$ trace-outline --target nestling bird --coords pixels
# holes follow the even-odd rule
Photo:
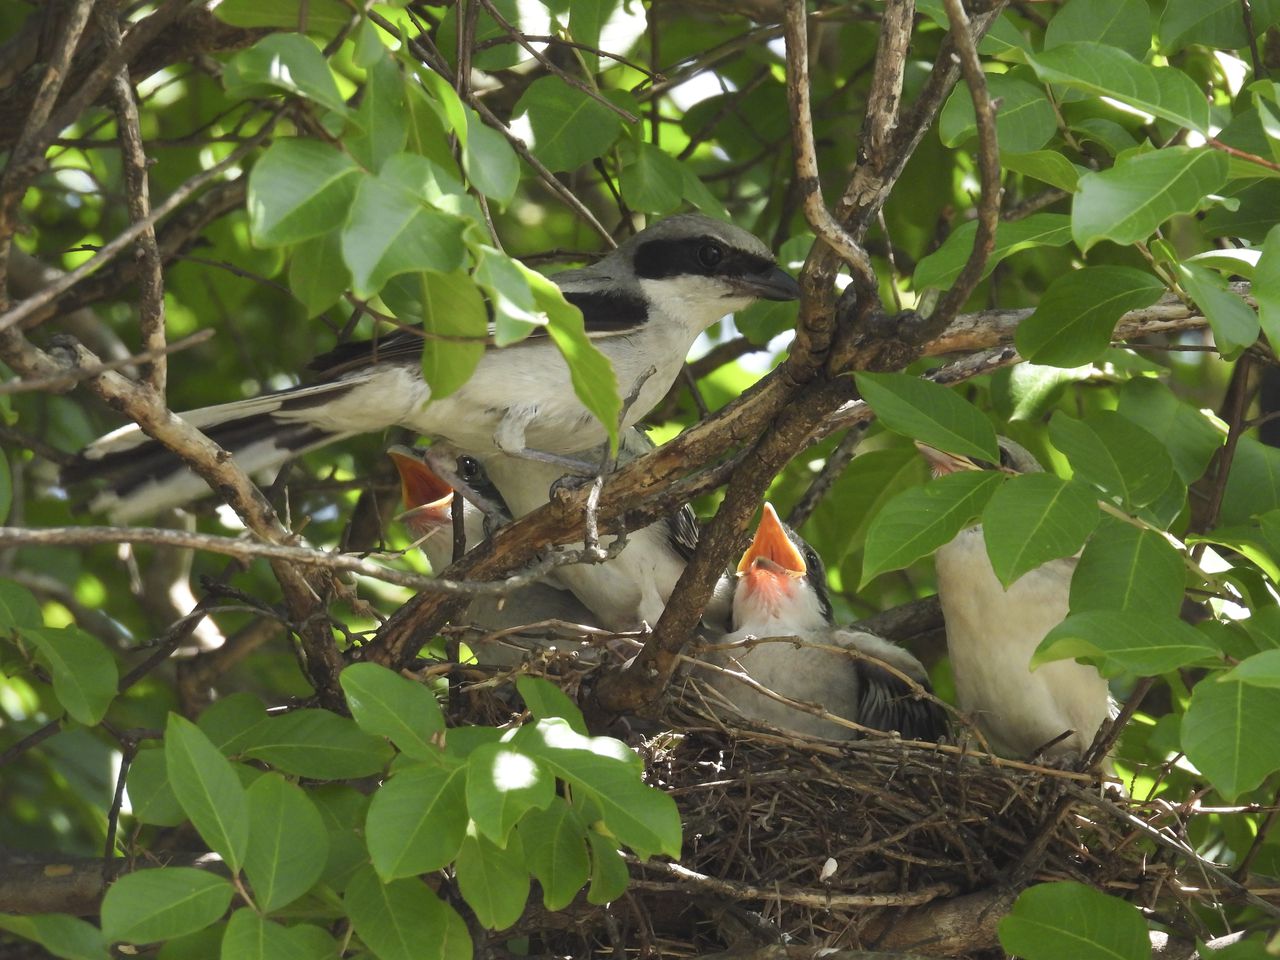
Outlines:
[[[549,580],[572,591],[605,628],[617,631],[632,631],[656,624],[698,541],[698,524],[692,509],[686,505],[675,513],[629,533],[627,542],[617,556],[598,563],[587,562],[556,567]],[[563,469],[544,462],[532,461],[499,453],[480,456],[490,481],[515,516],[520,517],[547,503],[549,488],[562,476]],[[629,428],[620,435],[619,461],[625,463],[653,449],[653,444],[639,428]],[[616,538],[603,535],[600,546],[607,549]]]
[[[1094,667],[1071,660],[1054,661],[1030,670],[1030,658],[1046,634],[1068,616],[1070,584],[1077,561],[1073,558],[1054,560],[1028,572],[1005,589],[997,578],[989,560],[981,525],[966,529],[936,552],[938,593],[945,621],[948,647],[960,709],[971,715],[995,752],[1023,759],[1040,753],[1065,760],[1082,755],[1114,708],[1106,682]],[[1026,449],[1001,436],[999,465],[947,453],[917,442],[936,476],[961,470],[995,469],[1014,474],[1042,471],[1041,466]]]
[[[319,382],[180,414],[232,453],[243,470],[251,473],[277,467],[290,458],[343,438],[399,425],[420,434],[447,439],[471,453],[498,452],[555,459],[605,442],[606,429],[575,395],[566,361],[542,327],[527,339],[505,348],[488,347],[471,379],[453,394],[434,400],[421,374],[422,336],[415,330],[402,331],[375,342],[346,343],[311,363]],[[635,235],[591,266],[560,273],[553,278],[568,300],[583,311],[586,333],[611,362],[626,406],[621,426],[630,428],[656,405],[677,377],[695,337],[718,320],[760,298],[783,301],[799,298],[797,281],[779,268],[765,244],[741,228],[694,213],[666,218]],[[89,505],[121,524],[209,493],[206,485],[168,450],[144,436],[136,426],[126,426],[93,442],[62,474],[66,484],[97,478],[108,485]]]
[[[925,691],[932,692],[924,666],[907,651],[873,634],[835,627],[822,563],[814,549],[781,522],[772,506],[766,503],[755,537],[738,564],[734,577],[722,582],[722,589],[732,589],[731,631],[720,643],[729,644],[754,638],[795,637],[794,641],[767,642],[712,654],[713,661],[745,673],[766,688],[789,699],[821,706],[829,713],[875,729],[898,732],[907,739],[936,740],[946,734],[946,715],[936,702],[916,695],[918,691],[892,671],[905,675]],[[776,701],[729,676],[717,675],[713,683],[745,716],[805,735],[847,740],[859,736],[856,731]],[[878,663],[823,647],[838,647],[874,658]]]
[[[487,639],[486,634],[550,620],[593,626],[597,624],[591,613],[569,592],[541,581],[513,589],[504,595],[478,594],[457,622],[478,628],[465,638],[480,663],[511,667],[522,660],[522,648],[536,644],[533,639],[520,634],[505,642]],[[405,511],[399,518],[419,542],[435,573],[443,571],[453,560],[452,508],[456,494],[421,458],[421,452],[395,445],[387,450],[399,473]],[[467,550],[486,538],[484,513],[464,499],[462,504]],[[496,497],[496,493],[486,488],[487,481],[475,464],[464,464],[464,479],[488,496]]]

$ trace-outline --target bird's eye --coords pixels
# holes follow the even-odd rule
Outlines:
[[[701,265],[706,268],[713,268],[719,265],[723,261],[725,254],[725,250],[719,243],[711,242],[707,242],[700,246],[697,251],[697,257]]]
[[[471,482],[475,480],[480,471],[480,466],[478,462],[475,458],[468,456],[461,456],[457,462],[459,471],[461,476],[464,481]]]

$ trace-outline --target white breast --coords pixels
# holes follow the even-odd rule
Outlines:
[[[963,532],[936,553],[938,589],[946,626],[949,651],[960,709],[972,715],[996,752],[1023,758],[1069,729],[1075,733],[1049,750],[1050,755],[1080,754],[1089,745],[1110,708],[1107,684],[1094,667],[1070,661],[1058,661],[1030,670],[1029,659],[1045,635],[1067,616],[1073,560],[1054,561],[1027,573],[1005,590],[996,577],[988,558],[980,526]]]

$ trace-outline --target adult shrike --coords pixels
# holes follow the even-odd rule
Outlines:
[[[279,466],[287,459],[345,437],[402,426],[420,434],[447,439],[466,451],[554,457],[585,450],[606,440],[606,429],[574,394],[568,365],[543,328],[507,348],[488,347],[472,377],[458,391],[434,401],[421,373],[422,338],[417,331],[403,331],[377,341],[344,344],[310,364],[319,382],[180,414],[233,454],[241,468],[251,473]],[[626,406],[621,426],[632,427],[660,401],[676,378],[696,337],[719,319],[761,298],[779,301],[798,299],[800,290],[760,240],[736,226],[695,214],[672,216],[645,229],[590,266],[553,276],[568,301],[582,310],[587,333],[612,364]],[[134,426],[127,426],[93,442],[62,474],[68,484],[96,478],[107,487],[89,504],[119,524],[208,494],[207,486],[169,451]]]

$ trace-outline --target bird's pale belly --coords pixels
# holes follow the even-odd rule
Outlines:
[[[1105,681],[1092,666],[1061,660],[1030,670],[1029,660],[1045,634],[1067,616],[1071,566],[1061,561],[1030,571],[1005,591],[992,571],[979,530],[966,531],[937,553],[939,588],[959,706],[972,716],[996,752],[1025,758],[1070,729],[1075,732],[1048,750],[1049,755],[1079,754],[1089,745],[1109,709],[1109,695]]]

